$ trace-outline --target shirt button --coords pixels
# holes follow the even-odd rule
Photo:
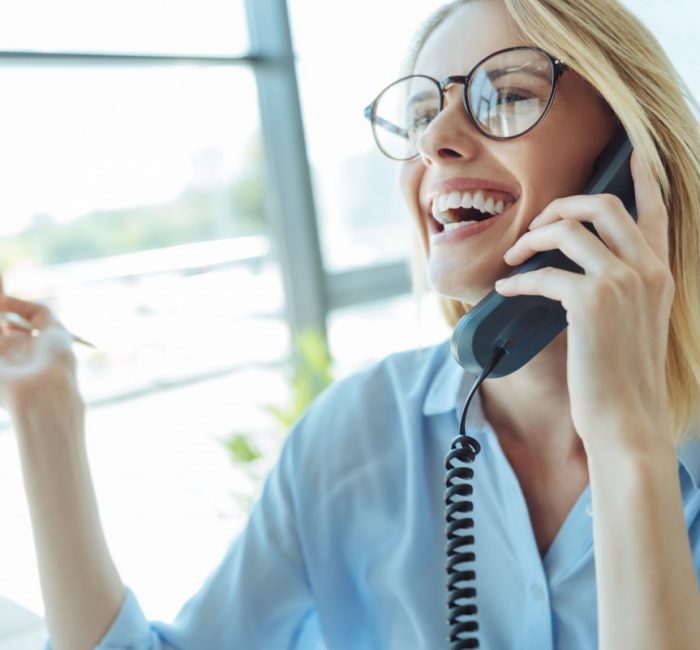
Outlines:
[[[536,583],[530,583],[530,594],[533,599],[538,602],[543,600],[545,594],[544,589],[540,584]]]
[[[585,510],[586,514],[590,517],[594,516],[593,515],[592,504],[590,501],[586,503]]]

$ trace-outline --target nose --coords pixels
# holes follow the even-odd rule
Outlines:
[[[435,117],[419,137],[416,143],[417,150],[424,164],[429,167],[452,158],[465,158],[470,159],[474,157],[479,147],[479,133],[468,119],[463,101],[462,92],[463,87],[459,84],[453,84],[444,90],[443,108]]]

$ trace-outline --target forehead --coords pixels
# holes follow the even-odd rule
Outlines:
[[[514,46],[528,44],[519,33],[515,24],[500,0],[473,0],[457,8],[432,32],[418,55],[414,72],[418,74],[426,74],[440,80],[448,75],[463,74],[479,61],[494,51]]]

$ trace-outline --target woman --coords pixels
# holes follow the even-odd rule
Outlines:
[[[700,136],[670,65],[649,34],[613,0],[466,0],[440,9],[419,33],[407,72],[445,80],[517,47],[521,70],[535,70],[527,88],[487,89],[503,120],[479,121],[479,111],[466,112],[461,83],[446,84],[441,112],[422,96],[410,96],[426,110],[398,152],[377,136],[386,153],[401,159],[401,188],[422,238],[431,280],[451,323],[492,289],[495,281],[535,252],[558,247],[585,270],[585,276],[555,271],[525,274],[498,287],[504,295],[539,294],[561,301],[567,312],[568,328],[532,361],[508,377],[485,379],[467,417],[467,431],[483,446],[474,466],[479,641],[483,648],[694,648],[700,640],[700,445],[695,432],[700,371],[700,276],[697,255],[700,238]],[[36,338],[5,330],[0,391],[15,424],[31,512],[49,629],[55,650],[176,648],[181,650],[237,648],[422,649],[448,647],[444,554],[444,456],[457,429],[459,408],[474,379],[452,360],[447,342],[426,350],[398,354],[329,388],[295,425],[241,536],[234,541],[222,563],[171,624],[148,623],[110,558],[99,522],[85,455],[82,400],[77,389],[69,334],[45,307],[3,295],[0,308],[21,313],[42,332]],[[635,146],[632,168],[639,223],[611,196],[577,196],[620,120]],[[472,227],[442,225],[477,213],[447,207],[454,191],[480,211],[496,215],[490,223]],[[602,239],[596,239],[580,222],[592,221]]]

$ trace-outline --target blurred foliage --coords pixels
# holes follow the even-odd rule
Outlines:
[[[228,449],[230,456],[234,463],[241,464],[249,463],[260,458],[262,454],[259,450],[252,447],[245,434],[238,433],[233,435],[224,442],[224,446]]]
[[[40,214],[35,217],[30,227],[18,234],[0,238],[0,268],[7,271],[20,266],[38,266],[84,260],[193,242],[264,233],[266,228],[263,207],[263,162],[260,138],[256,136],[244,156],[249,163],[245,167],[245,172],[229,185],[216,189],[186,188],[177,199],[167,203],[110,210],[98,210],[66,223],[57,222],[51,215]]]
[[[298,418],[303,414],[314,399],[333,382],[332,365],[325,337],[317,330],[310,329],[302,332],[295,338],[295,355],[293,363],[294,368],[290,382],[292,401],[291,405],[281,406],[268,404],[263,406],[264,410],[276,419],[285,433]],[[224,443],[235,463],[248,463],[259,458],[263,454],[251,443],[249,434],[241,433],[233,433]]]

